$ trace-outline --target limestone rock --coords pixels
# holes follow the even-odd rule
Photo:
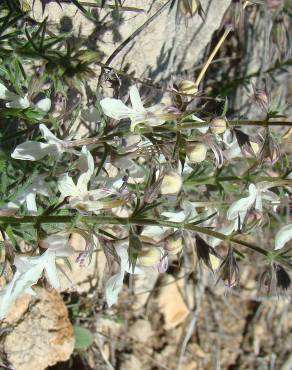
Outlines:
[[[2,341],[2,350],[5,354],[7,360],[15,370],[24,370],[33,369],[42,370],[59,362],[67,361],[70,357],[74,348],[74,336],[72,326],[68,318],[68,314],[67,309],[59,293],[55,291],[47,291],[45,288],[35,287],[36,296],[25,295],[20,298],[13,307],[5,320],[1,326],[7,330],[3,331],[6,333]],[[13,331],[8,329],[13,327]]]
[[[200,0],[207,17],[204,22],[197,13],[191,18],[177,16],[176,4],[170,12],[169,5],[157,18],[126,46],[113,62],[113,66],[118,67],[130,64],[130,71],[134,71],[136,75],[159,80],[171,77],[191,68],[199,61],[214,32],[220,27],[222,19],[232,0]],[[47,17],[51,29],[58,31],[72,31],[75,37],[83,38],[86,46],[95,51],[100,51],[104,63],[107,59],[118,46],[166,3],[166,0],[146,0],[142,2],[138,0],[126,0],[122,5],[145,9],[143,13],[127,12],[121,12],[118,17],[113,16],[104,24],[97,26],[87,18],[72,4],[62,4],[62,8],[55,2],[48,2],[43,14],[40,0],[36,0],[31,16],[40,21]],[[106,13],[105,9],[101,13],[101,19]]]

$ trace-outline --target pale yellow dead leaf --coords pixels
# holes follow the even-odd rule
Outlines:
[[[184,280],[182,279],[176,281],[173,275],[165,274],[161,284],[165,286],[160,287],[160,292],[158,298],[158,302],[160,310],[164,316],[164,325],[167,330],[171,329],[182,323],[186,319],[190,312],[182,296],[184,292]]]

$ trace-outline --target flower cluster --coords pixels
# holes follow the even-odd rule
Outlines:
[[[15,272],[12,279],[1,291],[0,318],[4,318],[12,304],[24,293],[34,294],[32,288],[44,274],[52,287],[59,288],[58,259],[68,257],[72,252],[68,244],[68,236],[72,227],[87,235],[91,232],[98,236],[93,249],[99,246],[119,265],[118,271],[109,278],[105,287],[105,297],[109,306],[116,304],[124,281],[125,274],[145,274],[152,268],[163,274],[170,263],[189,250],[196,251],[198,259],[230,286],[236,285],[239,281],[239,269],[235,253],[230,243],[242,243],[235,238],[238,233],[251,233],[266,224],[270,216],[280,210],[282,198],[279,189],[289,190],[290,179],[278,176],[245,176],[246,166],[250,161],[268,167],[273,165],[273,161],[265,161],[267,140],[271,135],[264,126],[264,134],[256,136],[231,125],[224,113],[211,119],[207,117],[199,118],[191,111],[187,111],[189,97],[173,99],[172,103],[149,106],[142,102],[137,86],[131,86],[129,92],[131,106],[116,98],[105,98],[100,101],[101,113],[108,121],[107,129],[99,132],[94,138],[74,139],[66,134],[67,139],[60,139],[43,123],[39,125],[41,141],[29,140],[16,146],[10,156],[15,160],[36,162],[42,170],[37,178],[32,178],[24,190],[1,206],[0,217],[22,216],[35,216],[37,225],[50,221],[70,224],[67,230],[53,233],[46,231],[47,237],[38,242],[39,252],[32,255],[16,255],[14,259]],[[277,265],[277,271],[284,268],[280,263],[289,264],[285,258],[285,246],[292,237],[292,224],[286,224],[276,233],[274,251],[250,244],[250,248],[258,251],[268,258],[270,265]],[[1,98],[9,102],[6,107],[29,106],[28,98],[17,96],[0,84]],[[229,245],[226,257],[221,256],[217,248],[223,240]],[[235,162],[239,176],[234,175],[233,166]],[[53,203],[46,207],[49,198],[54,198]],[[120,225],[118,232],[114,229],[114,225]],[[44,108],[47,99],[39,104]],[[237,197],[240,182],[241,196]],[[226,180],[230,187],[223,188]]]

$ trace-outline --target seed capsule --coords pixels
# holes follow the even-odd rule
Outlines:
[[[191,163],[199,163],[205,160],[206,159],[207,151],[207,146],[201,142],[195,142],[187,144],[186,152],[187,156]]]
[[[198,87],[195,83],[195,82],[188,80],[184,80],[179,83],[178,88],[179,92],[185,94],[191,94],[195,95],[198,91]]]
[[[225,120],[222,118],[213,118],[210,124],[210,131],[214,134],[223,134],[226,130],[227,125]]]
[[[161,194],[165,195],[169,195],[178,193],[180,190],[182,186],[182,179],[180,175],[176,172],[175,171],[171,171],[167,173],[166,173],[162,181],[160,190]]]
[[[176,238],[169,238],[166,242],[165,246],[164,247],[166,251],[167,251],[169,255],[174,255],[180,253],[183,248],[183,242],[182,238],[174,239]]]
[[[142,251],[139,253],[138,262],[141,265],[147,267],[153,266],[157,265],[160,261],[161,257],[161,251],[159,248],[153,247],[149,247],[145,248],[143,247]]]

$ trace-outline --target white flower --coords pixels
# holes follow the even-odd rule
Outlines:
[[[10,91],[2,84],[0,82],[0,99],[2,99],[7,101],[9,101],[5,104],[7,108],[18,108],[25,109],[29,107],[34,107],[44,112],[48,112],[50,110],[51,106],[51,99],[47,98],[42,99],[35,104],[29,101],[27,95],[21,96]]]
[[[27,97],[27,96],[22,97],[8,90],[4,85],[0,83],[0,99],[6,100],[9,101],[5,104],[7,108],[20,108],[25,109],[29,107],[30,105],[30,103]]]
[[[48,249],[40,256],[33,256],[33,257],[18,255],[15,258],[14,263],[16,267],[16,271],[11,282],[6,285],[0,292],[0,321],[4,318],[11,307],[19,297],[26,293],[31,294],[35,294],[31,287],[36,284],[45,271],[49,283],[56,289],[60,288],[60,284],[57,270],[56,261],[56,257],[67,257],[71,255],[72,251],[68,244],[68,237],[63,235],[51,235],[41,242],[41,244]]]
[[[277,250],[283,248],[288,241],[292,239],[292,224],[288,224],[281,228],[277,233],[275,239],[275,250]]]
[[[105,114],[110,117],[117,120],[128,118],[131,120],[131,131],[133,131],[138,124],[144,123],[150,126],[158,126],[163,124],[167,120],[162,118],[164,117],[161,110],[162,105],[157,105],[148,108],[144,108],[140,95],[136,86],[131,86],[129,91],[132,108],[127,107],[122,101],[117,99],[111,98],[106,98],[100,101],[101,106]]]
[[[41,124],[39,127],[43,137],[47,142],[47,143],[38,142],[30,141],[25,142],[17,146],[14,151],[10,156],[15,159],[35,161],[41,159],[47,155],[52,155],[50,156],[56,157],[60,156],[64,152],[74,152],[73,149],[68,148],[68,142],[58,139],[45,125]]]
[[[227,220],[235,220],[239,217],[242,223],[249,209],[253,207],[257,210],[262,213],[263,209],[263,201],[266,201],[276,203],[280,201],[278,196],[274,192],[267,190],[275,185],[271,182],[261,182],[255,185],[250,183],[249,187],[249,195],[236,201],[232,204],[227,212]]]
[[[105,294],[107,303],[109,307],[117,303],[118,296],[122,289],[124,277],[126,273],[137,275],[143,275],[149,268],[153,268],[154,266],[158,266],[163,256],[163,249],[158,247],[146,247],[142,250],[140,255],[137,260],[134,269],[130,264],[128,252],[129,240],[117,243],[115,250],[120,259],[120,267],[118,273],[114,275],[107,281],[105,289]]]
[[[110,307],[118,302],[118,296],[121,291],[123,286],[123,282],[125,274],[125,270],[121,268],[120,268],[117,274],[116,274],[109,278],[109,279],[106,283],[105,289],[105,293],[106,301],[109,307]]]
[[[13,214],[19,209],[22,204],[26,203],[26,206],[29,213],[33,214],[37,214],[36,195],[39,194],[47,197],[51,197],[51,193],[49,188],[47,184],[44,180],[44,176],[39,176],[36,180],[32,182],[32,184],[27,187],[22,193],[13,200],[7,203],[7,205],[0,209],[0,213],[4,215],[5,211],[9,216],[9,213]]]
[[[75,208],[80,210],[93,211],[91,212],[97,211],[103,208],[103,203],[101,199],[112,194],[108,190],[104,188],[95,190],[88,190],[90,180],[94,172],[94,161],[92,156],[85,146],[82,149],[79,164],[80,169],[83,170],[77,181],[77,184],[74,183],[72,178],[66,173],[60,177],[58,183],[58,187],[60,192],[63,199],[69,196],[69,202],[72,208]],[[118,206],[119,204],[115,205]]]
[[[142,274],[145,272],[136,265],[134,269],[130,268],[129,258],[127,249],[129,244],[124,242],[117,245],[116,249],[115,249],[120,259],[120,267],[118,273],[112,276],[107,282],[105,288],[105,294],[107,303],[109,307],[117,303],[118,296],[122,289],[125,272],[132,274]]]

